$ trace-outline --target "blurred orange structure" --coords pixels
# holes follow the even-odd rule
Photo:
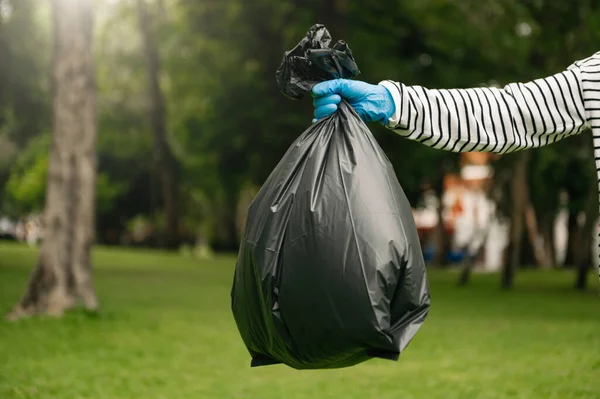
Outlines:
[[[480,205],[468,206],[465,202],[467,196],[474,194],[486,194],[487,188],[491,185],[493,173],[490,163],[492,159],[493,155],[489,153],[481,153],[473,152],[460,154],[460,175],[452,174],[447,174],[443,180],[443,187],[444,191],[442,195],[444,222],[445,228],[450,234],[454,233],[457,219],[464,216],[465,212],[473,212],[476,223],[480,212]]]
[[[415,221],[424,245],[432,239],[432,233],[439,222],[438,211],[437,207],[441,205],[443,228],[450,238],[453,250],[457,251],[466,250],[470,252],[479,252],[478,248],[485,246],[485,251],[491,251],[486,257],[489,263],[498,264],[497,248],[502,247],[503,240],[493,239],[500,242],[493,245],[489,243],[488,234],[490,226],[497,223],[494,216],[495,212],[495,204],[488,196],[488,192],[493,182],[493,170],[491,162],[499,156],[488,153],[473,152],[460,154],[460,174],[447,174],[443,179],[443,188],[442,197],[425,201],[425,207],[415,210]],[[425,195],[432,196],[431,192]]]

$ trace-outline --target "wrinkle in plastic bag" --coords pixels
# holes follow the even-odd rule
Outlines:
[[[351,107],[342,101],[337,112],[311,126],[297,138],[266,181],[250,206],[236,266],[232,291],[232,311],[239,331],[252,359],[251,367],[283,363],[297,369],[322,369],[348,367],[373,358],[396,360],[412,340],[426,318],[430,307],[430,296],[424,261],[410,205],[397,179],[392,166],[367,127]],[[321,72],[311,72],[315,65],[309,57],[290,62],[289,55],[297,50],[303,55],[316,46],[319,50],[327,49],[330,39],[325,27],[316,24],[299,45],[285,56],[278,73],[278,82],[283,93],[294,98],[308,91],[312,84],[332,73],[330,67],[343,58],[354,73],[359,72],[346,45],[338,46],[346,58],[339,56],[336,49],[323,59]],[[334,73],[348,73],[342,67]]]
[[[310,28],[306,36],[291,50],[285,53],[281,64],[277,71],[277,81],[280,91],[285,95],[293,99],[301,99],[305,93],[310,91],[314,85],[322,81],[340,78],[351,78],[357,76],[360,72],[350,49],[344,41],[338,41],[333,47],[329,47],[332,38],[324,25],[317,24]]]

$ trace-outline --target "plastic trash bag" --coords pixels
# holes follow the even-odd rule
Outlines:
[[[231,295],[233,315],[242,338],[252,358],[251,367],[282,363],[297,369],[319,369],[348,367],[372,358],[397,359],[420,328],[429,311],[430,297],[424,261],[410,205],[387,158],[366,126],[350,106],[342,102],[339,111],[309,127],[292,145],[262,187],[250,206],[236,267]],[[299,45],[285,56],[277,76],[282,93],[298,99],[317,82],[335,77],[349,77],[359,72],[350,51],[342,42],[329,49],[330,36],[323,25],[314,25]]]

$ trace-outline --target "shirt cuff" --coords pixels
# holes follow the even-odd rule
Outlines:
[[[404,85],[389,80],[385,80],[378,83],[383,86],[389,91],[392,96],[395,106],[395,111],[388,120],[386,127],[393,129],[394,128],[399,127],[406,126],[407,121],[402,120],[407,118],[407,102],[403,95],[404,93]]]

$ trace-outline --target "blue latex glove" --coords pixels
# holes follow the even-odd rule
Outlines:
[[[346,100],[355,110],[364,122],[378,122],[385,124],[395,111],[395,104],[391,93],[383,85],[374,85],[359,81],[343,79],[336,79],[319,83],[313,87],[312,92],[313,99],[313,104],[315,108],[313,123],[336,112],[342,99]]]

